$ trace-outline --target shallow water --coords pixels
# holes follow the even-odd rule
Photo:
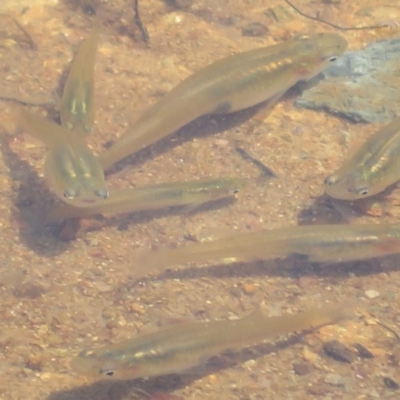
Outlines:
[[[337,266],[311,266],[302,259],[193,267],[134,282],[134,252],[143,248],[184,245],[223,232],[248,231],[314,223],[335,223],[400,222],[400,188],[395,186],[381,195],[356,204],[334,204],[323,195],[323,179],[339,167],[347,153],[382,125],[354,124],[322,112],[296,109],[293,104],[296,90],[279,102],[263,122],[246,112],[226,117],[205,118],[182,129],[177,135],[130,158],[122,172],[108,174],[110,188],[148,185],[159,182],[233,176],[250,178],[250,185],[238,195],[237,202],[217,204],[187,213],[175,209],[85,220],[79,225],[43,227],[40,223],[45,210],[54,200],[43,183],[42,172],[45,148],[26,134],[13,136],[12,102],[0,102],[0,120],[2,124],[0,168],[0,294],[0,399],[115,400],[146,398],[134,388],[148,392],[155,399],[311,399],[382,399],[395,393],[384,384],[384,376],[398,381],[399,343],[394,335],[375,322],[374,317],[395,329],[399,325],[398,256]],[[198,0],[182,10],[160,0],[140,1],[141,16],[150,36],[150,45],[143,44],[139,30],[132,24],[132,1],[111,0],[103,4],[106,22],[102,25],[96,66],[96,123],[87,140],[96,154],[123,132],[130,120],[193,72],[219,58],[236,52],[277,43],[298,34],[334,30],[327,26],[301,17],[281,1]],[[241,317],[264,300],[274,313],[294,313],[325,301],[338,302],[346,298],[360,298],[365,305],[364,314],[342,324],[328,327],[296,339],[260,346],[250,351],[234,352],[212,360],[193,374],[131,382],[97,383],[71,372],[69,360],[82,349],[122,341],[141,331],[155,329],[159,320],[168,317],[203,319]],[[75,7],[76,2],[37,2],[24,11],[5,11],[0,16],[0,93],[32,99],[51,99],[80,42],[89,35],[94,19]],[[299,0],[295,4],[304,11],[346,26],[399,21],[400,13],[396,1],[390,0],[378,8],[374,0],[311,3]],[[356,358],[349,365],[328,358],[321,349],[324,341],[336,339],[349,346],[359,342],[375,354],[373,359]],[[398,28],[340,32],[349,42],[352,51],[376,40],[398,36]],[[260,179],[260,170],[234,150],[238,144],[276,174],[276,178]],[[259,37],[243,35],[253,23],[262,24],[268,33]],[[33,39],[35,50],[11,18],[16,18]],[[30,107],[32,111],[46,115],[44,107]],[[57,114],[50,109],[49,118]]]

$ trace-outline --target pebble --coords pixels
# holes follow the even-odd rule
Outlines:
[[[319,357],[318,354],[315,353],[310,350],[308,346],[305,346],[303,350],[303,356],[305,360],[310,362],[312,363],[316,361]]]
[[[293,370],[297,375],[301,376],[309,374],[312,371],[313,367],[312,363],[306,361],[304,362],[298,362],[293,364]]]
[[[372,299],[376,298],[376,297],[380,296],[380,293],[378,291],[371,289],[370,290],[366,290],[364,293],[367,298]]]
[[[31,299],[39,297],[45,293],[46,289],[41,283],[33,281],[29,281],[20,285],[13,290],[13,293],[16,297],[21,298],[31,298]]]
[[[314,384],[313,384],[307,388],[307,391],[311,394],[315,396],[324,396],[332,391],[329,385],[323,382],[319,382]]]
[[[323,345],[323,349],[326,354],[337,361],[348,363],[352,362],[354,358],[354,355],[352,351],[337,340],[332,340],[327,342]]]
[[[384,377],[384,379],[383,380],[386,387],[391,390],[398,390],[400,388],[399,384],[392,379],[388,377]]]
[[[327,374],[324,380],[327,383],[336,386],[343,386],[343,388],[346,384],[346,381],[344,377],[341,375],[333,373]]]
[[[141,315],[144,314],[145,314],[144,306],[138,303],[132,303],[130,307],[131,311]]]
[[[359,357],[364,358],[373,358],[374,356],[372,352],[362,345],[358,343],[355,343],[354,346],[358,352]]]
[[[269,32],[268,28],[264,25],[260,23],[256,22],[254,22],[249,24],[242,28],[242,32],[241,32],[243,36],[250,36],[255,37],[266,36]]]
[[[252,283],[243,283],[242,285],[242,289],[245,294],[250,295],[255,294],[253,293],[257,290],[257,286]]]

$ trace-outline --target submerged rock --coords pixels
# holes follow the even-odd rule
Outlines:
[[[329,68],[320,75],[325,79],[316,86],[304,92],[295,102],[296,106],[300,107],[326,111],[335,115],[347,118],[354,122],[367,122],[367,123],[388,121],[393,119],[400,114],[400,37],[388,40],[383,40],[372,43],[362,50],[345,53]]]

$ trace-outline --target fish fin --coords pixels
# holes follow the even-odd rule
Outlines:
[[[41,141],[48,146],[51,147],[65,140],[70,132],[59,125],[40,116],[30,112],[20,107],[15,107],[15,119],[18,129],[26,132]]]
[[[275,105],[279,100],[286,92],[287,91],[282,91],[264,102],[260,104],[259,109],[256,113],[253,118],[257,121],[262,122],[264,122],[267,118]]]

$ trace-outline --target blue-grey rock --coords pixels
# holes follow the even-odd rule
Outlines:
[[[295,106],[326,111],[335,115],[347,118],[354,122],[368,122],[366,123],[389,121],[400,115],[400,37],[388,40],[382,40],[372,43],[362,50],[358,51],[347,52],[330,67],[321,74],[323,80],[316,86],[304,91],[296,101]]]

